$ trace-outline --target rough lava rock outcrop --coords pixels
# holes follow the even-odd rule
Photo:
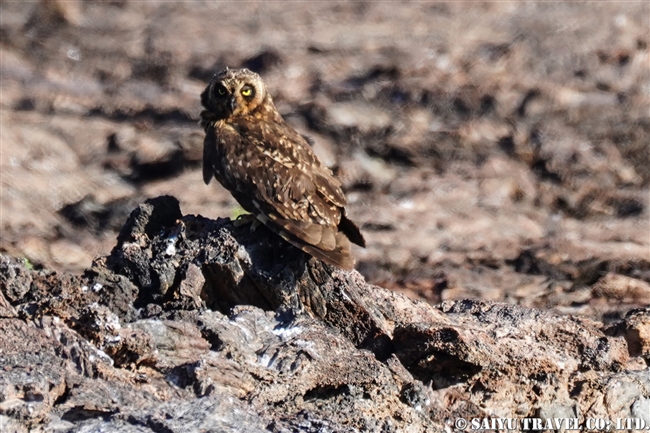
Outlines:
[[[587,319],[557,315],[512,305],[473,300],[450,302],[432,306],[366,283],[359,273],[338,270],[309,257],[261,227],[254,231],[225,219],[212,220],[199,216],[181,214],[177,199],[165,196],[147,201],[132,212],[110,256],[99,259],[80,277],[28,269],[22,261],[0,255],[0,425],[3,432],[429,432],[453,430],[455,419],[494,416],[556,418],[642,418],[650,425],[650,310],[633,310],[619,323],[605,325]]]

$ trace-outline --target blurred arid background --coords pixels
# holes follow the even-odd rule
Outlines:
[[[612,321],[633,307],[650,305],[650,236],[648,188],[650,184],[650,4],[646,2],[461,2],[455,3],[267,2],[48,1],[0,3],[1,177],[0,250],[46,268],[80,273],[97,255],[108,255],[129,212],[144,199],[170,193],[180,200],[183,213],[211,217],[235,217],[238,205],[220,185],[204,185],[200,174],[203,131],[198,127],[199,95],[212,75],[225,66],[247,67],[262,74],[282,115],[299,131],[312,137],[316,152],[342,179],[349,201],[349,215],[362,225],[369,248],[356,250],[359,271],[371,282],[433,301],[479,297]]]

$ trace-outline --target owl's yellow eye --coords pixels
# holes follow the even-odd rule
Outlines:
[[[217,95],[222,96],[226,95],[227,93],[227,92],[226,88],[222,85],[217,85],[215,89]]]
[[[241,94],[245,97],[249,97],[253,95],[253,89],[252,87],[247,85],[248,86],[244,86],[241,90]]]

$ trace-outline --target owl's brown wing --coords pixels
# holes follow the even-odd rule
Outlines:
[[[240,119],[234,119],[232,123],[246,140],[249,145],[254,145],[269,158],[288,168],[294,168],[311,179],[318,191],[331,203],[341,207],[347,204],[340,182],[336,179],[328,168],[323,166],[304,137],[284,122],[275,122],[257,121],[251,122]]]
[[[215,170],[215,162],[218,161],[219,156],[217,146],[215,128],[205,126],[206,134],[204,141],[203,154],[203,165],[202,169],[203,179],[206,185],[210,183],[212,179],[216,175]]]
[[[328,169],[322,166],[305,140],[286,124],[236,119],[227,124],[218,122],[214,131],[207,130],[204,152],[204,177],[212,173],[233,195],[244,208],[255,215],[259,220],[293,244],[314,256],[329,263],[348,269],[353,267],[350,240],[365,247],[365,242],[357,226],[346,218],[344,210],[345,199],[339,183]]]

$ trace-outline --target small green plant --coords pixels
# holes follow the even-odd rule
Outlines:
[[[23,257],[23,263],[26,269],[30,270],[34,270],[35,268],[34,264],[26,257]]]
[[[240,206],[236,206],[232,211],[231,216],[231,220],[234,220],[243,215],[250,214]]]

